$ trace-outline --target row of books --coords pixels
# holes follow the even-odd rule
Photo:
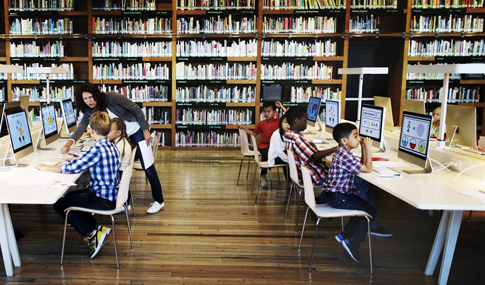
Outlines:
[[[148,123],[151,124],[170,124],[170,114],[168,110],[171,108],[159,107],[141,107],[143,113],[144,113]]]
[[[169,86],[164,85],[154,86],[145,85],[143,86],[134,86],[130,85],[122,86],[116,86],[102,84],[99,88],[102,92],[116,92],[128,97],[131,101],[136,102],[167,102],[170,94],[169,90]]]
[[[436,40],[428,42],[421,42],[413,40],[409,41],[409,56],[485,56],[485,42],[482,38],[482,40]]]
[[[38,46],[35,40],[30,43],[26,43],[20,42],[21,43],[11,42],[10,45],[10,56],[13,57],[65,57],[65,47],[62,40],[53,42],[47,41],[49,42],[40,43]]]
[[[255,0],[195,0],[176,0],[177,9],[184,10],[220,10],[233,9],[240,10],[255,9]]]
[[[479,8],[484,7],[484,0],[414,0],[412,6],[412,8],[433,9],[444,8]]]
[[[142,11],[150,11],[156,9],[156,0],[145,0],[141,1],[137,0],[92,0],[92,10],[120,10],[137,11],[141,10]]]
[[[442,73],[407,73],[406,78],[408,80],[443,80],[444,78],[444,74]],[[451,74],[449,79],[461,79],[461,78],[460,74]],[[433,65],[446,65],[446,63],[444,64],[430,64]]]
[[[141,42],[121,42],[116,41],[112,42],[93,42],[92,49],[93,57],[172,57],[172,43],[167,41],[147,42],[149,41]]]
[[[187,131],[185,132],[177,132],[175,139],[176,143],[176,147],[235,147],[239,146],[239,134],[236,132],[229,133],[229,132],[218,133],[213,131],[209,132],[193,131]]]
[[[325,40],[317,40],[305,42],[301,42],[293,40],[284,40],[284,42],[279,41],[275,40],[268,41],[263,39],[262,44],[261,50],[261,55],[270,57],[273,56],[281,57],[286,56],[290,57],[325,56],[336,56],[337,43],[331,39]]]
[[[12,95],[13,101],[16,101],[19,96],[29,96],[31,102],[47,102],[47,96],[46,87],[39,88],[35,87],[12,87]],[[60,101],[66,99],[73,99],[75,95],[75,90],[74,86],[52,87],[52,85],[49,89],[50,99],[52,101]]]
[[[258,47],[256,39],[241,39],[229,41],[225,39],[223,40],[181,40],[177,41],[177,49],[176,53],[178,58],[179,56],[186,57],[208,57],[212,56],[217,57],[252,57],[257,56],[257,51]]]
[[[449,17],[440,16],[426,16],[420,15],[419,17],[415,16],[411,22],[411,27],[409,31],[419,33],[459,33],[463,32],[470,33],[479,33],[483,32],[484,24],[484,19],[479,17],[475,17],[472,15],[465,15],[461,17],[458,15],[454,15],[450,14]]]
[[[0,102],[5,102],[6,100],[6,93],[5,86],[4,86],[0,88]]]
[[[219,88],[215,87],[211,88],[202,84],[201,86],[182,87],[176,88],[176,101],[179,102],[255,102],[255,98],[256,88],[252,86],[238,87],[239,86],[229,87],[225,87],[223,86]]]
[[[333,90],[329,87],[325,88],[315,87],[296,87],[292,86],[290,94],[290,102],[295,103],[304,103],[308,102],[310,97],[322,98],[322,101],[329,100],[341,100],[342,91],[338,88],[335,90]]]
[[[368,15],[358,15],[351,17],[349,27],[349,32],[352,33],[374,33],[379,32],[379,17],[376,17],[372,14]]]
[[[293,63],[271,64],[261,64],[261,79],[270,80],[291,80],[308,79],[306,80],[315,79],[332,79],[332,72],[333,68],[332,66],[328,66],[322,63],[315,62],[313,65],[297,64]]]
[[[267,17],[265,16],[263,20],[263,32],[266,33],[336,33],[337,19],[333,17],[322,16],[310,17]]]
[[[93,33],[96,34],[166,34],[172,32],[172,18],[162,18],[158,17],[138,19],[134,18],[127,17],[121,18],[110,18],[92,17]]]
[[[449,88],[447,98],[448,103],[478,103],[480,100],[480,88],[473,88],[457,87]],[[414,89],[408,89],[406,92],[406,99],[412,99],[424,101],[428,103],[441,103],[441,94],[443,94],[443,88],[438,89],[436,88],[431,89],[421,88],[416,88]]]
[[[256,16],[250,17],[244,17],[236,19],[231,15],[205,18],[204,19],[192,17],[182,18],[177,18],[177,33],[186,34],[199,34],[203,33],[208,34],[234,34],[257,33],[257,23]]]
[[[351,3],[351,8],[353,9],[357,8],[372,9],[396,9],[397,7],[397,0],[352,0]]]
[[[9,11],[70,11],[74,9],[73,4],[74,0],[9,0],[8,5]]]
[[[10,34],[17,35],[36,35],[34,34],[44,35],[73,34],[73,21],[68,18],[54,19],[37,19],[30,18],[24,19],[19,19],[17,18],[11,23],[9,28]]]
[[[183,62],[178,62],[176,65],[176,69],[177,79],[182,79],[193,80],[197,79],[202,80],[210,80],[214,79],[219,80],[252,80],[256,79],[256,63],[238,63],[212,64],[195,64]]]
[[[271,9],[278,10],[291,9],[298,10],[305,9],[303,10],[312,9],[345,9],[346,5],[345,0],[264,0],[263,5],[263,9]]]
[[[158,146],[165,146],[165,133],[163,131],[155,130],[157,131],[152,131],[150,135],[151,135],[151,141],[152,145],[154,143],[155,135],[159,135],[160,136]]]
[[[11,76],[12,80],[42,80],[47,79],[47,74],[41,74],[27,73],[27,67],[57,67],[66,69],[66,74],[50,74],[49,78],[55,80],[74,80],[74,71],[73,64],[71,63],[54,64],[54,63],[49,66],[45,66],[40,63],[33,63],[29,64],[23,64],[24,69],[23,73],[12,73]],[[14,64],[17,65],[19,64]]]
[[[101,64],[93,66],[93,79],[114,80],[126,80],[130,79],[135,80],[160,79],[170,79],[170,69],[166,63],[153,64],[149,62],[139,63],[129,64],[121,63]]]
[[[224,110],[197,110],[190,108],[177,108],[176,113],[176,124],[181,125],[218,125],[237,124],[248,125],[253,123],[253,111],[249,109],[243,110],[234,109]]]

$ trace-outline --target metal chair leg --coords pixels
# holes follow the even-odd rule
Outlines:
[[[368,227],[368,233],[369,247],[370,263],[371,276],[373,273],[373,267],[372,258],[371,241],[371,235],[370,222],[370,218],[367,216],[364,217],[367,219]]]
[[[134,248],[132,239],[131,230],[131,225],[129,220],[129,216],[128,207],[126,203],[125,204],[125,211],[126,215],[127,223],[129,234],[129,236],[132,250]]]
[[[256,190],[255,204],[257,204],[257,200],[259,191],[260,184],[261,174],[261,169],[262,171],[261,167],[260,170],[258,179],[257,192]]]
[[[316,223],[315,234],[314,238],[312,251],[310,264],[309,271],[310,273],[312,269],[313,260],[314,256],[314,251],[316,243],[317,236],[319,223],[320,222],[320,218],[319,217]]]
[[[269,170],[270,178],[270,189],[272,189],[272,173],[271,168],[267,169]]]
[[[70,211],[69,209],[68,211],[66,211],[65,221],[64,225],[64,229],[62,245],[61,252],[61,259],[60,263],[62,266],[63,262],[63,259],[65,244],[66,231],[67,225],[68,215]]]
[[[237,182],[236,186],[237,184],[237,187],[239,182],[241,171],[241,170],[244,158],[246,157],[244,155],[241,159],[239,171]]]
[[[257,170],[258,164],[256,164],[255,169],[253,180],[252,191],[251,190],[251,195],[253,195],[254,191],[254,186],[256,174]]]
[[[246,181],[248,178],[249,172],[251,160],[251,157],[248,157],[248,163],[247,176]]]
[[[113,233],[114,242],[115,250],[116,259],[117,269],[119,269],[119,262],[117,248],[117,244],[115,228],[114,218],[111,214],[110,216],[112,221]]]
[[[292,183],[290,187],[290,191],[289,193],[287,206],[285,216],[285,220],[287,217],[288,212],[291,199],[292,191],[293,191],[294,183]]]
[[[131,203],[133,211],[133,215],[134,217],[136,216],[134,202],[133,194],[131,186],[131,182],[129,185],[129,191],[131,199]]]
[[[302,232],[299,245],[298,250],[299,252],[301,249],[302,239],[303,239],[305,227],[306,225],[308,213],[310,209],[310,207],[308,207],[306,211],[304,222],[302,230]]]
[[[298,200],[298,207],[296,221],[295,232],[297,232],[298,223],[299,219],[299,214],[301,202],[301,196],[303,189],[297,186],[298,188],[299,195]]]
[[[343,217],[341,217],[341,221],[342,233],[344,230],[344,221]]]

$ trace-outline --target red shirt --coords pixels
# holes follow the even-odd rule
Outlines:
[[[258,148],[260,148],[260,149],[269,147],[270,142],[273,132],[279,128],[279,122],[280,118],[270,118],[272,119],[260,121],[256,126],[255,130],[253,131],[257,134],[261,134],[261,139],[258,144]]]

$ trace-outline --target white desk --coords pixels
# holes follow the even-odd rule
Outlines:
[[[67,190],[69,186],[63,186],[40,189],[36,189],[26,186],[11,186],[10,182],[16,179],[30,176],[40,171],[35,169],[35,166],[40,163],[54,160],[52,156],[60,153],[59,149],[64,145],[64,141],[57,141],[51,144],[57,151],[43,152],[35,152],[22,159],[23,164],[28,162],[29,166],[25,168],[13,168],[7,171],[0,171],[0,180],[2,184],[0,191],[0,243],[7,277],[12,277],[14,273],[12,262],[16,267],[20,267],[21,262],[8,207],[8,204],[54,204]],[[77,180],[80,174],[63,174],[61,180],[73,182]]]

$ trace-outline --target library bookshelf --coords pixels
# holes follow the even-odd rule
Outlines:
[[[54,100],[71,96],[78,85],[88,82],[99,85],[104,91],[115,90],[126,95],[143,109],[152,129],[162,132],[164,139],[164,149],[234,149],[238,144],[237,124],[244,124],[252,129],[259,122],[263,88],[268,85],[281,85],[283,92],[283,104],[290,106],[303,105],[311,95],[341,100],[344,111],[348,77],[337,73],[338,68],[348,68],[349,44],[354,38],[396,38],[392,47],[392,61],[389,67],[388,95],[392,101],[395,122],[400,122],[405,98],[428,100],[430,109],[438,103],[428,98],[431,92],[434,96],[442,84],[439,78],[410,78],[406,71],[407,64],[435,64],[473,62],[483,62],[485,58],[483,20],[485,8],[473,1],[451,1],[450,6],[441,6],[415,0],[381,1],[368,1],[340,0],[332,1],[331,6],[319,6],[323,1],[281,1],[255,0],[233,1],[224,6],[218,1],[177,0],[172,2],[165,0],[144,1],[145,7],[121,6],[116,4],[132,1],[111,1],[112,7],[104,7],[105,1],[74,1],[73,7],[61,7],[66,1],[24,1],[29,3],[46,2],[57,8],[37,7],[9,7],[9,1],[4,0],[3,8],[4,20],[0,25],[4,32],[0,40],[0,63],[34,66],[62,66],[69,70],[69,75],[51,79],[51,96]],[[0,89],[3,101],[14,101],[19,94],[31,94],[31,107],[39,106],[45,95],[45,78],[25,75],[0,77]],[[480,117],[478,121],[485,125],[483,86],[485,82],[483,78],[457,78],[451,80],[451,89],[463,100],[456,103],[476,106]],[[439,20],[455,22],[460,21],[461,25],[448,30],[439,25],[429,26]],[[471,42],[476,49],[470,53],[451,53],[455,47],[467,47]],[[444,53],[432,53],[429,46],[451,47]]]

